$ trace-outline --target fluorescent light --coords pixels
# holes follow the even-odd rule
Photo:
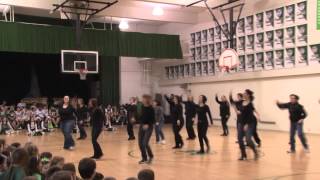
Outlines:
[[[153,11],[152,12],[153,15],[156,16],[162,16],[164,13],[163,9],[160,7],[154,7]]]
[[[121,20],[120,25],[119,23],[119,27],[121,30],[125,30],[129,28],[129,25],[127,21]]]

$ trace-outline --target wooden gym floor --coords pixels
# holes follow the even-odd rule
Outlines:
[[[320,169],[319,165],[320,155],[320,148],[319,135],[307,135],[308,141],[310,145],[311,153],[305,154],[298,139],[297,140],[297,153],[293,155],[287,154],[286,151],[289,147],[288,142],[288,133],[284,132],[263,131],[259,131],[262,140],[261,157],[258,161],[250,160],[243,162],[238,162],[239,153],[238,144],[235,143],[236,137],[235,129],[231,129],[231,135],[228,137],[220,137],[221,130],[220,127],[210,127],[208,134],[212,148],[212,153],[205,155],[195,155],[193,151],[198,150],[198,141],[185,141],[185,147],[180,150],[171,150],[174,143],[173,134],[170,125],[166,125],[164,129],[167,142],[166,145],[156,145],[154,133],[151,142],[152,148],[155,155],[155,159],[152,165],[138,165],[140,157],[137,141],[127,141],[126,127],[120,127],[116,132],[109,132],[105,131],[100,137],[99,141],[104,151],[105,156],[101,160],[97,161],[97,170],[107,176],[113,176],[120,180],[136,175],[138,171],[144,168],[150,168],[155,171],[157,180],[210,180],[227,179],[248,180],[252,179],[265,180],[288,180],[292,179],[297,180],[313,180],[320,179]],[[17,142],[23,143],[31,141],[38,145],[41,152],[46,151],[50,151],[55,155],[66,157],[66,162],[73,162],[77,164],[81,158],[92,156],[92,148],[90,138],[83,141],[77,141],[76,148],[74,151],[66,151],[62,149],[63,139],[62,132],[58,131],[39,137],[29,137],[22,133],[5,136],[0,136],[0,138],[5,138],[8,143]],[[187,138],[185,127],[182,131],[183,139]],[[252,152],[247,155],[252,159]]]

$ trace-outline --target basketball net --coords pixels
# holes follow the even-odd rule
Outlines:
[[[87,70],[85,69],[81,69],[79,70],[80,80],[86,80],[87,72]]]

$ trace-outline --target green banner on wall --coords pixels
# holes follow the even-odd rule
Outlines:
[[[320,30],[320,0],[317,0],[317,30]]]

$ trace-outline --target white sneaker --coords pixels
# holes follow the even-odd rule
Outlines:
[[[76,147],[72,146],[68,148],[70,150],[74,150],[75,148]]]
[[[310,153],[310,152],[309,148],[305,148],[304,151],[306,153]]]
[[[161,144],[165,145],[163,144],[166,144],[166,142],[167,141],[163,140],[162,139]]]

